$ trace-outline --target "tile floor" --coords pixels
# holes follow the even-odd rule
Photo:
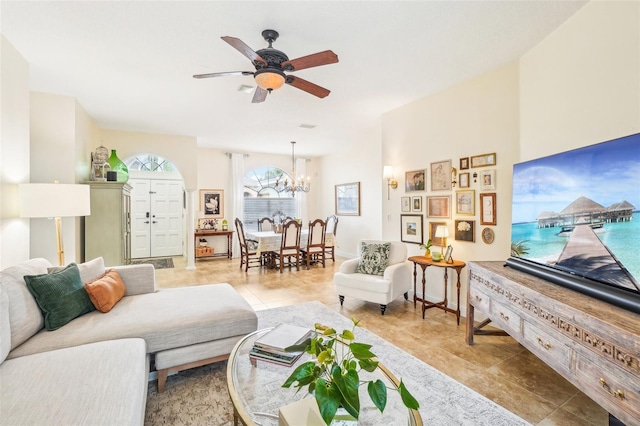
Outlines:
[[[251,267],[247,273],[239,269],[239,260],[213,259],[197,261],[197,270],[186,271],[186,260],[181,257],[174,257],[175,268],[156,270],[157,285],[162,288],[223,282],[229,282],[257,310],[317,300],[347,317],[354,317],[362,321],[363,326],[453,378],[487,397],[533,424],[543,426],[608,425],[608,413],[510,337],[488,336],[476,336],[474,346],[466,345],[464,320],[458,327],[454,315],[433,309],[427,310],[425,319],[421,319],[421,310],[401,298],[389,304],[385,316],[380,316],[379,305],[347,298],[341,308],[331,280],[343,259],[328,262],[324,270],[320,265],[307,270],[285,270],[282,274],[277,271]]]

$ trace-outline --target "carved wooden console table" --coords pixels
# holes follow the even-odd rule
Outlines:
[[[474,310],[478,309],[493,322],[609,412],[627,425],[640,425],[640,315],[620,308],[505,266],[503,262],[469,262],[467,325],[467,344],[473,344],[474,334],[487,334],[492,333],[480,329],[487,321],[474,328]]]

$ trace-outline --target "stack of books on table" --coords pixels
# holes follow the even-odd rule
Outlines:
[[[259,359],[276,363],[282,365],[291,366],[304,352],[304,348],[294,351],[287,351],[287,348],[301,345],[315,334],[313,330],[295,325],[280,323],[271,330],[256,340],[252,349],[249,354],[250,358],[255,359]]]

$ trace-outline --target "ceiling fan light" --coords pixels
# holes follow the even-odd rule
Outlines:
[[[273,90],[278,89],[284,85],[285,81],[285,74],[279,70],[271,69],[264,69],[256,71],[254,75],[255,81],[258,86],[265,90]]]

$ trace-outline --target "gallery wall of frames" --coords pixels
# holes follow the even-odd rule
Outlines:
[[[435,236],[437,226],[447,226],[449,235],[456,241],[475,244],[477,240],[485,244],[492,244],[495,237],[493,228],[498,224],[496,207],[498,183],[496,179],[496,170],[497,162],[496,153],[485,153],[456,159],[432,162],[425,168],[406,171],[404,175],[404,195],[400,196],[401,208],[400,222],[402,242],[426,245],[429,239],[434,247],[443,244],[442,239]]]

